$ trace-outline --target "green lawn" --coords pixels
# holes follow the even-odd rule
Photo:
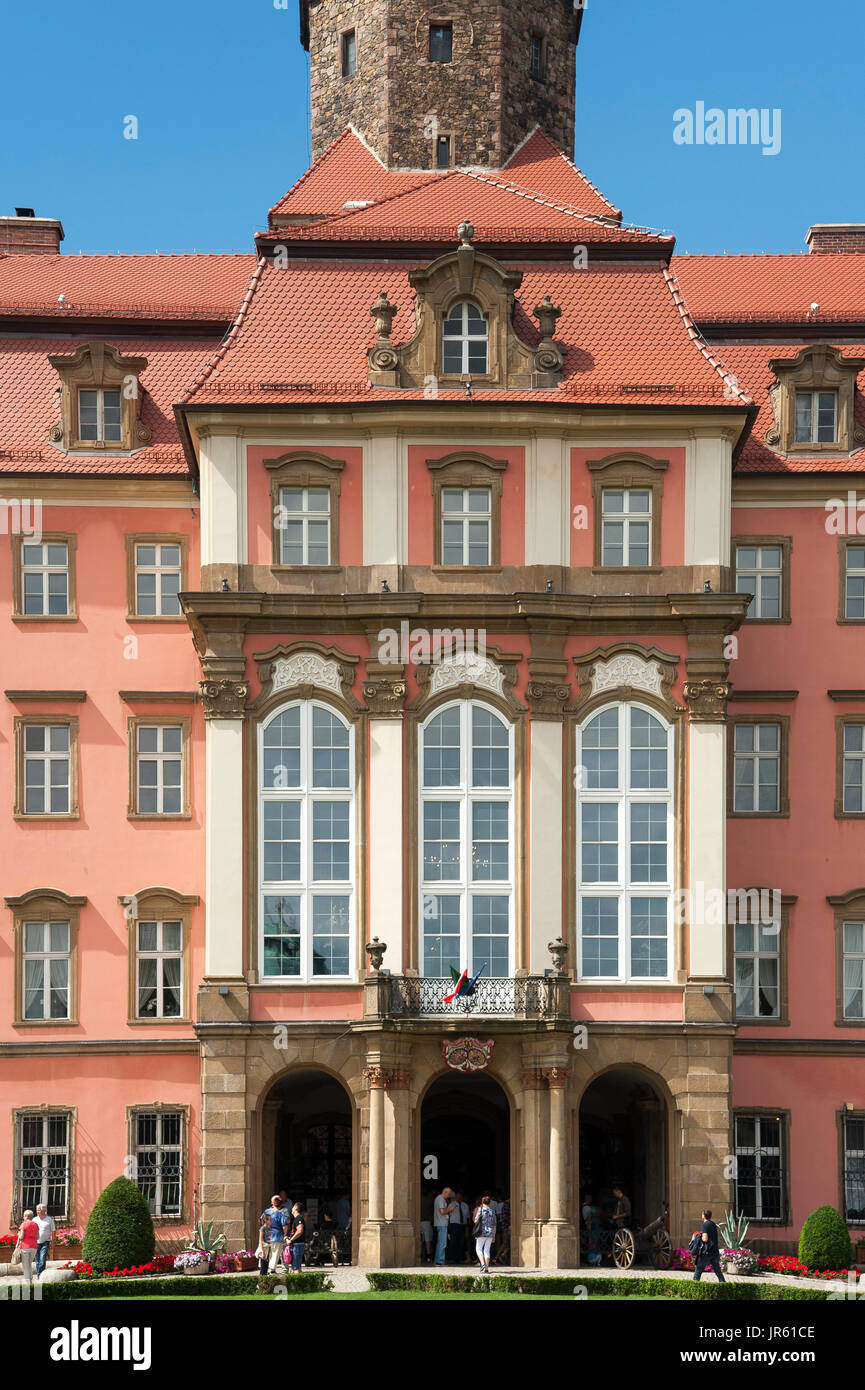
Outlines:
[[[387,1291],[383,1292],[334,1292],[291,1295],[278,1301],[293,1304],[299,1301],[377,1301],[392,1300],[427,1301],[446,1301],[457,1300],[474,1302],[481,1301],[582,1301],[566,1295],[534,1295],[495,1293],[430,1293],[415,1291]],[[229,1296],[191,1296],[145,1295],[133,1301],[224,1301],[231,1304],[241,1301],[274,1302],[273,1295],[256,1295]],[[627,1301],[670,1301],[662,1296],[631,1296]],[[608,1295],[595,1296],[591,1301],[619,1301]],[[129,1302],[133,1300],[109,1297],[98,1301],[116,1301]]]

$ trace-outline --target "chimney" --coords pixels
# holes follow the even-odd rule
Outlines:
[[[59,254],[60,243],[64,238],[64,232],[60,220],[48,218],[37,218],[32,208],[15,208],[15,216],[0,217],[0,254]]]
[[[817,224],[810,227],[805,240],[811,253],[865,253],[865,224]]]

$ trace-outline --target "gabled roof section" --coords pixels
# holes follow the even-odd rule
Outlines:
[[[536,127],[511,156],[501,172],[506,178],[525,188],[580,209],[591,215],[610,218],[620,224],[623,215],[540,128]]]
[[[795,254],[676,256],[674,267],[695,321],[706,324],[759,323],[797,324],[818,326],[822,323],[865,322],[865,254],[813,253]],[[812,311],[811,304],[819,304],[819,311]]]

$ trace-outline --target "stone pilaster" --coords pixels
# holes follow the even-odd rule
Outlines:
[[[549,1217],[544,1225],[541,1236],[541,1261],[544,1268],[573,1268],[578,1260],[578,1241],[575,1227],[568,1219],[570,1199],[568,1179],[569,1163],[570,1112],[567,1098],[568,1068],[560,1064],[545,1068],[543,1074],[549,1089]]]

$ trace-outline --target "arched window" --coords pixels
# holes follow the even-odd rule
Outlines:
[[[262,726],[259,735],[259,807],[260,969],[261,979],[302,981],[326,977],[350,978],[354,970],[354,799],[353,734],[350,724],[324,704],[313,700],[294,703],[275,712]]]
[[[480,310],[472,302],[460,301],[452,307],[445,318],[443,326],[443,373],[448,374],[469,375],[486,374],[488,370],[488,341],[489,331],[488,322]]]
[[[486,705],[468,700],[448,705],[431,716],[420,730],[420,906],[422,975],[447,978],[451,967],[474,974],[484,967],[484,977],[507,977],[513,974],[513,737],[507,721]]]
[[[658,716],[640,705],[622,703],[604,708],[586,721],[578,736],[577,854],[579,974],[582,980],[629,981],[671,978],[671,913],[673,866],[672,729]]]

